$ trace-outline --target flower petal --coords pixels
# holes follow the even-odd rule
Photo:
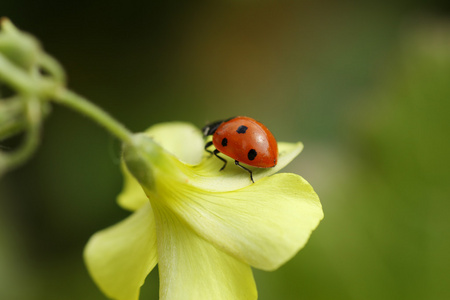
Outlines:
[[[223,165],[222,161],[208,154],[204,149],[204,145],[210,138],[204,141],[200,131],[195,127],[188,123],[176,122],[171,123],[164,123],[152,126],[146,131],[145,136],[150,136],[153,142],[144,139],[141,135],[137,134],[134,147],[144,153],[154,149],[156,145],[160,146],[168,154],[163,161],[171,163],[170,169],[163,170],[165,171],[178,170],[185,174],[179,181],[186,182],[201,189],[212,191],[232,191],[247,186],[251,183],[249,174],[234,164],[234,160],[224,155],[221,156],[228,161],[228,165],[224,170],[220,171]],[[255,181],[275,173],[282,169],[296,157],[303,150],[303,145],[301,142],[295,143],[288,143],[278,142],[278,148],[279,152],[277,165],[272,168],[257,168],[245,165],[248,168],[253,171],[253,177]],[[133,192],[130,197],[125,192],[119,201],[120,205],[128,209],[136,208],[136,204],[132,201],[133,197]],[[156,167],[158,161],[150,161],[149,163]],[[131,203],[127,203],[129,197]],[[136,176],[140,174],[133,174]]]
[[[149,202],[147,204],[123,221],[113,226],[94,234],[89,241],[84,252],[84,257],[89,271],[94,280],[103,292],[109,297],[119,300],[138,300],[140,287],[142,286],[146,277],[156,264],[157,260],[156,233],[153,213]]]
[[[211,191],[232,191],[247,186],[252,183],[250,179],[249,174],[234,164],[234,160],[224,155],[220,155],[227,160],[227,167],[221,171],[220,170],[224,163],[215,157],[207,155],[199,165],[191,166],[189,182],[192,185],[204,190]],[[245,165],[248,169],[252,170],[255,182],[267,176],[274,174],[283,168],[293,160],[303,149],[303,145],[301,142],[295,143],[291,143],[279,142],[278,145],[279,152],[277,165],[272,168],[257,168]]]
[[[126,167],[124,163],[121,164],[121,169],[124,179],[124,183],[123,188],[120,194],[118,195],[117,200],[118,204],[123,208],[132,211],[134,211],[140,208],[146,204],[148,204],[148,199],[145,194],[142,188],[138,182],[130,173]]]
[[[318,225],[323,216],[322,208],[318,197],[309,183],[298,175],[283,173],[264,178],[245,188],[230,192],[206,193],[188,186],[184,192],[185,197],[167,203],[174,212],[188,224],[200,235],[220,248],[254,267],[265,270],[274,270],[291,258],[305,245],[311,233]]]
[[[202,159],[204,150],[204,141],[203,136],[198,128],[189,123],[179,122],[169,122],[157,124],[151,127],[144,132],[149,136],[157,143],[168,152],[177,157],[181,161],[185,163],[194,165],[199,163]]]
[[[204,139],[199,129],[189,123],[177,122],[168,122],[155,125],[146,130],[145,134],[150,137],[167,152],[173,155],[183,163],[193,165],[200,163],[204,154]],[[143,206],[148,200],[138,182],[130,173],[123,163],[121,167],[124,180],[124,185],[122,190],[117,199],[118,203],[122,208],[133,211]]]
[[[255,284],[250,266],[221,251],[197,235],[171,212],[161,205],[155,206],[155,213],[158,241],[160,284],[160,300],[208,300],[212,299],[219,300],[239,299],[246,300],[257,299],[257,293]]]

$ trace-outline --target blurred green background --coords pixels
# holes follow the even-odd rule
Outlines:
[[[304,176],[320,195],[326,217],[303,250],[292,260],[275,272],[254,271],[261,299],[450,299],[450,120],[450,6],[448,1],[316,1],[121,1],[61,1],[1,0],[0,15],[9,17],[18,27],[37,36],[47,50],[65,66],[71,88],[104,108],[134,131],[140,131],[155,123],[176,120],[189,121],[200,127],[211,121],[236,115],[248,115],[265,123],[280,141],[304,141],[305,150],[286,170]],[[62,107],[55,107],[47,120],[40,150],[28,164],[4,177],[0,183],[0,300],[105,299],[88,276],[82,258],[83,247],[93,233],[126,217],[127,213],[114,203],[122,184],[118,163],[120,155],[118,142],[91,121]],[[142,299],[158,299],[158,275],[154,269],[142,290]]]

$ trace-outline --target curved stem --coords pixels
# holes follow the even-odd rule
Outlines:
[[[2,79],[11,86],[18,91],[25,94],[35,94],[53,101],[67,106],[93,119],[103,126],[113,134],[124,142],[131,142],[131,137],[132,133],[128,130],[120,123],[100,108],[81,96],[62,87],[58,88],[58,85],[48,80],[30,77],[27,73],[17,68],[0,54],[0,79]]]
[[[51,96],[51,100],[53,101],[71,108],[91,118],[104,127],[110,132],[125,143],[131,143],[132,139],[131,140],[132,133],[124,126],[99,107],[90,102],[86,99],[79,95],[71,91],[61,88],[56,93]]]
[[[21,69],[17,67],[4,56],[0,52],[0,79],[7,83],[14,89],[18,91],[25,92],[35,91],[36,87],[34,83],[26,72]]]
[[[26,161],[38,146],[43,116],[47,102],[52,101],[67,106],[92,119],[101,125],[125,144],[133,144],[132,132],[100,108],[81,96],[67,89],[63,86],[65,82],[65,74],[63,69],[55,59],[40,50],[38,43],[33,39],[17,30],[7,19],[0,19],[1,34],[4,38],[0,55],[0,83],[4,83],[13,90],[18,100],[1,103],[0,110],[0,140],[8,137],[20,130],[25,132],[23,143],[14,151],[7,152],[0,150],[0,174],[17,166]],[[24,107],[13,107],[17,103]]]
[[[0,178],[3,173],[16,167],[26,162],[28,158],[32,155],[38,146],[40,140],[41,118],[41,105],[38,99],[34,98],[29,98],[31,99],[27,99],[26,111],[28,123],[26,124],[27,130],[23,143],[18,150],[10,153],[6,153],[0,152]]]

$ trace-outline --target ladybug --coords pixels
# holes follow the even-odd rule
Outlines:
[[[223,167],[219,170],[221,171],[226,167],[227,161],[222,157],[218,155],[220,152],[235,160],[236,165],[249,172],[251,181],[254,182],[252,171],[239,163],[260,168],[270,168],[276,166],[278,155],[278,149],[276,140],[270,131],[261,123],[251,118],[242,116],[238,116],[226,120],[218,121],[212,123],[206,126],[202,129],[204,137],[212,135],[212,141],[205,143],[205,151],[209,152],[224,162]],[[207,150],[212,144],[216,149],[213,151]]]

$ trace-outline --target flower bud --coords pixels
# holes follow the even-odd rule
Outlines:
[[[30,35],[17,30],[11,22],[4,17],[1,21],[2,30],[0,33],[0,54],[2,54],[17,66],[28,71],[37,63],[41,50],[40,44],[35,38]]]

